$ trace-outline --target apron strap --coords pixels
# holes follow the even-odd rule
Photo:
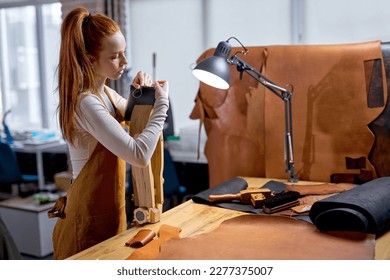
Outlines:
[[[60,218],[65,218],[65,209],[67,197],[65,196],[63,196],[58,199],[55,204],[48,212],[48,217],[51,218],[59,217]]]

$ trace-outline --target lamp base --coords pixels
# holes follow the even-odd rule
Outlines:
[[[294,177],[290,177],[288,180],[288,182],[292,182],[295,183],[299,181],[298,178]]]

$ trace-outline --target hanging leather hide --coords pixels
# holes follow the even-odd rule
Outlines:
[[[295,166],[299,179],[311,181],[359,183],[377,178],[376,168],[380,168],[384,163],[369,156],[375,140],[374,135],[368,125],[376,119],[384,109],[387,99],[387,87],[380,41],[353,44],[250,47],[247,57],[241,57],[250,65],[259,70],[275,83],[292,91],[293,139],[294,146]],[[240,81],[238,71],[232,70],[231,87],[226,91],[214,89],[201,83],[194,108],[189,118],[200,119],[200,125],[204,123],[207,136],[205,151],[209,166],[209,186],[211,187],[238,176],[277,178],[288,178],[285,168],[284,155],[284,102],[245,73]],[[208,56],[212,55],[214,50],[208,50],[198,58],[198,62]],[[362,164],[352,167],[347,164],[351,159]],[[371,85],[375,75],[376,86]],[[232,54],[238,50],[233,47]]]

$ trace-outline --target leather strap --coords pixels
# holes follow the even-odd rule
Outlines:
[[[61,218],[65,218],[65,208],[67,199],[66,196],[62,196],[64,197],[61,197],[56,201],[54,206],[48,211],[48,218],[57,218],[55,217]]]

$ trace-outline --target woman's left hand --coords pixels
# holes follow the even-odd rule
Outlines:
[[[152,79],[149,74],[146,73],[142,71],[139,71],[136,75],[134,79],[133,80],[132,84],[135,88],[139,88],[142,86],[152,86]]]

